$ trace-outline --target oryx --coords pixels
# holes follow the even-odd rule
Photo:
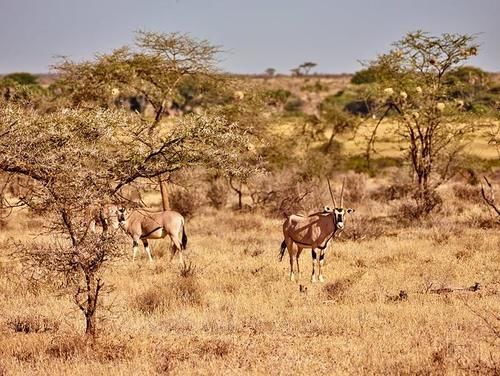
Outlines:
[[[182,251],[186,249],[187,241],[187,237],[185,229],[185,221],[183,216],[179,213],[175,211],[167,211],[153,212],[142,209],[135,209],[130,212],[122,208],[118,208],[117,214],[119,225],[133,240],[133,259],[135,259],[138,247],[139,239],[143,244],[150,261],[152,261],[151,253],[147,239],[161,239],[167,236],[171,237],[172,243],[171,255],[170,260],[172,260],[176,252],[179,251],[180,264],[185,265]]]
[[[102,231],[106,232],[111,224],[114,228],[118,228],[118,221],[116,217],[117,209],[116,205],[111,204],[107,204],[101,207],[95,206],[91,206],[86,209],[86,217],[90,219],[89,226],[89,230],[95,233],[97,232],[96,226],[102,227]]]
[[[320,282],[324,281],[322,270],[326,249],[330,241],[334,236],[336,232],[342,230],[345,225],[345,217],[346,213],[351,213],[356,210],[350,208],[346,209],[343,208],[343,198],[345,179],[343,180],[340,198],[340,205],[337,206],[331,187],[329,179],[328,185],[334,208],[325,207],[324,211],[312,214],[306,217],[292,214],[287,217],[283,225],[284,240],[281,245],[280,254],[280,262],[282,259],[287,248],[290,258],[290,280],[294,281],[294,258],[296,265],[298,278],[300,277],[299,258],[301,253],[304,248],[310,248],[312,251],[312,274],[311,281],[316,283],[316,264],[318,264],[318,278]],[[316,253],[319,249],[319,261]]]

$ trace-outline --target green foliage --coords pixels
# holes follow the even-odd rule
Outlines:
[[[265,70],[265,74],[270,77],[273,77],[276,73],[276,69],[270,67]]]
[[[450,86],[450,95],[458,100],[460,104],[465,109],[477,114],[486,114],[496,107],[500,99],[500,95],[490,88],[490,75],[479,68],[471,66],[463,66],[452,70],[445,75],[446,84]]]
[[[336,96],[328,96],[320,103],[319,108],[320,118],[322,123],[331,130],[331,135],[327,144],[324,150],[328,151],[332,148],[334,139],[338,135],[354,129],[356,125],[355,118],[349,113],[345,111],[340,107]]]
[[[175,33],[166,34],[141,31],[137,33],[135,45],[122,47],[108,54],[98,55],[95,60],[79,63],[66,60],[55,66],[59,77],[55,85],[57,91],[70,101],[70,105],[81,106],[85,103],[92,106],[110,107],[118,96],[132,96],[143,95],[155,111],[155,120],[159,121],[173,101],[177,101],[184,105],[200,95],[212,81],[217,82],[218,75],[215,68],[216,56],[221,50],[207,41],[194,39],[185,34]],[[200,83],[194,83],[188,79],[200,80]]]
[[[368,68],[367,68],[356,72],[352,77],[351,79],[351,83],[357,85],[366,84],[370,84],[376,82],[377,79],[375,70]]]
[[[373,158],[368,165],[365,155],[353,155],[353,156],[346,157],[338,167],[339,170],[343,170],[354,171],[358,173],[365,173],[371,176],[375,176],[378,172],[386,168],[393,167],[402,167],[404,164],[404,160],[400,158],[389,157],[385,157]]]
[[[268,104],[277,106],[279,105],[283,106],[292,95],[292,93],[288,90],[283,89],[279,88],[281,89],[269,90],[265,93],[268,103]]]
[[[315,83],[308,83],[304,85],[301,87],[301,91],[309,92],[314,93],[319,93],[328,90],[328,86],[322,83],[320,79],[318,79],[313,82]]]
[[[461,84],[465,84],[473,86],[478,86],[484,88],[487,86],[489,79],[488,73],[477,67],[471,66],[461,66],[454,69],[445,75],[446,83],[452,85]]]
[[[29,73],[25,72],[16,72],[18,73],[14,73],[8,74],[2,77],[3,82],[10,82],[15,83],[21,85],[38,85],[38,81],[37,77]]]
[[[284,106],[284,110],[289,113],[293,113],[296,114],[300,112],[301,112],[304,101],[298,97],[296,96],[292,96],[292,97],[288,99]]]
[[[340,108],[344,111],[353,115],[367,115],[371,113],[377,104],[376,96],[372,87],[368,85],[359,85],[355,86],[349,86],[333,95],[328,96],[324,99],[324,103],[328,103],[335,104],[336,107]]]
[[[303,105],[303,101],[297,96],[288,90],[283,89],[279,88],[280,89],[268,90],[263,93],[263,97],[266,101],[267,105],[275,107],[280,110],[283,110],[289,113],[295,114],[300,113]]]

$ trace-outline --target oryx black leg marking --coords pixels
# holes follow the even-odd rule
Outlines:
[[[316,282],[316,274],[315,270],[317,261],[317,254],[315,250],[313,249],[311,250],[312,254],[312,273],[311,280],[312,282]]]
[[[133,242],[133,260],[135,260],[136,255],[138,247],[138,241],[134,239]]]
[[[320,283],[324,281],[322,270],[323,264],[324,263],[325,251],[323,250],[321,250],[319,260],[318,271]]]
[[[143,243],[144,247],[144,249],[150,261],[152,261],[151,251],[149,247],[149,245],[147,239],[141,239]]]

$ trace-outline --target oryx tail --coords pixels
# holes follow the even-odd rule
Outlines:
[[[182,249],[185,250],[187,245],[188,240],[187,235],[185,229],[185,224],[183,224],[182,229]]]
[[[286,244],[285,240],[283,240],[282,244],[281,242],[280,253],[280,262],[281,262],[283,258],[287,247]]]

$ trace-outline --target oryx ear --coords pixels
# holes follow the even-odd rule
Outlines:
[[[347,211],[347,213],[350,213],[348,214],[355,212],[355,209],[349,208],[345,211]]]
[[[324,206],[323,212],[328,213],[329,213],[333,212],[333,208],[332,210],[329,206]]]

